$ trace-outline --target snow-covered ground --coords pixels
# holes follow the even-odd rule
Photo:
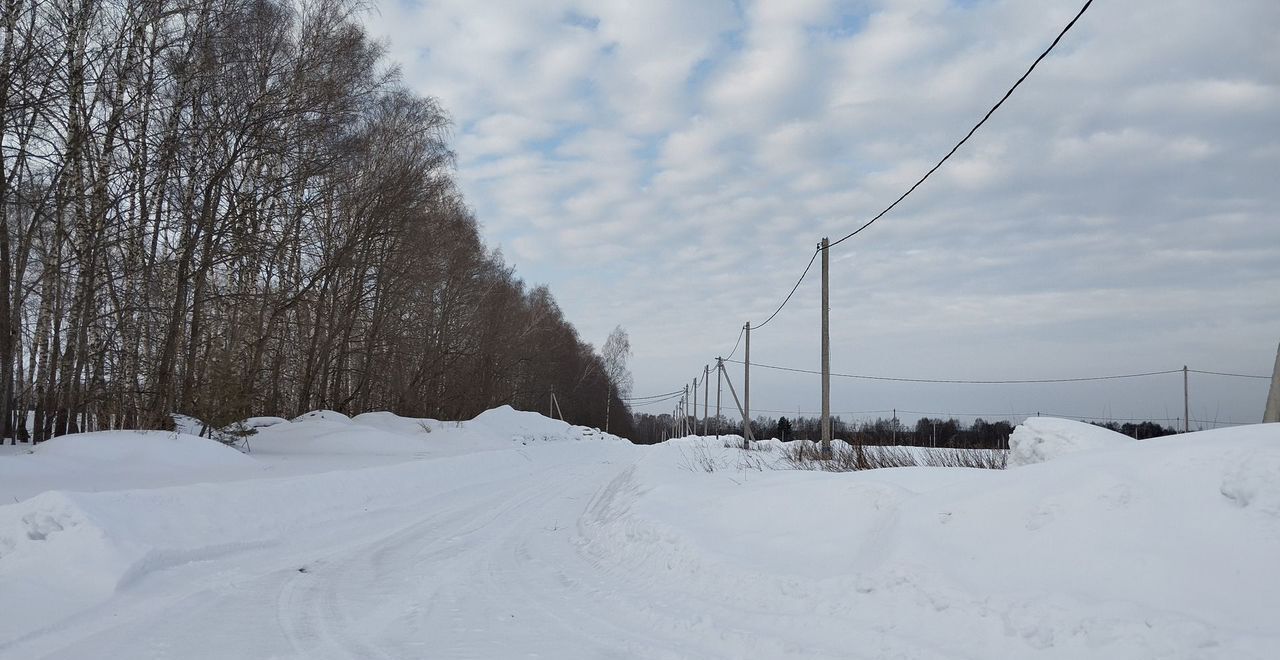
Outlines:
[[[746,454],[708,437],[639,448],[602,433],[503,408],[462,423],[324,412],[292,420],[258,420],[248,455],[189,434],[120,432],[58,438],[29,454],[5,448],[0,459],[0,575],[0,658],[1275,658],[1280,650],[1280,425],[1257,425],[1138,442],[1117,440],[1059,420],[1034,420],[1014,437],[1012,469],[905,468],[849,473],[785,471],[778,442]]]

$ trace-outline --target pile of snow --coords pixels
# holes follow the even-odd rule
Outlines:
[[[1048,417],[1032,417],[1015,427],[1009,439],[1010,454],[1008,460],[1008,468],[1040,463],[1074,453],[1114,448],[1136,442],[1128,436],[1091,424],[1071,420]]]
[[[605,569],[643,576],[662,575],[680,591],[664,595],[669,603],[698,599],[698,594],[731,593],[736,607],[698,611],[709,622],[729,624],[736,613],[767,611],[779,622],[804,621],[803,642],[822,649],[878,649],[876,654],[936,657],[922,649],[947,649],[941,657],[1171,657],[1266,658],[1280,648],[1280,481],[1280,424],[1231,428],[1142,442],[1118,440],[1094,426],[1040,418],[1020,433],[1023,461],[1040,463],[1016,470],[904,468],[837,474],[759,470],[735,457],[746,452],[682,440],[657,447],[614,485],[584,524],[584,552]],[[691,445],[722,453],[715,471],[706,474],[683,464]],[[754,618],[752,626],[771,627],[773,623]],[[1071,453],[1071,460],[1047,460]]]
[[[358,414],[350,420],[354,423],[394,433],[412,436],[416,436],[445,428],[446,424],[438,420],[427,418],[418,418],[406,417],[383,411]]]
[[[244,429],[255,429],[266,428],[280,424],[286,424],[290,421],[282,417],[270,416],[257,416],[248,418],[239,422],[237,425]]]
[[[417,436],[384,430],[367,425],[354,423],[348,418],[335,419],[330,417],[305,415],[289,423],[261,428],[250,440],[251,453],[256,456],[302,457],[309,455],[380,456],[411,456],[422,455],[429,449],[426,435],[420,432]],[[337,462],[334,467],[356,467],[352,464]]]
[[[250,478],[263,472],[260,463],[236,450],[210,439],[182,433],[162,431],[103,431],[61,436],[39,444],[26,453],[0,457],[0,501],[11,502],[28,498],[45,491],[56,489],[91,491],[170,485],[215,479]]]
[[[320,420],[333,422],[346,423],[351,423],[351,418],[344,414],[336,411],[323,409],[321,410],[316,410],[305,413],[293,419],[292,422],[299,422]]]
[[[153,431],[103,431],[59,436],[35,446],[31,453],[37,456],[53,456],[90,463],[101,469],[109,469],[113,466],[136,466],[147,465],[159,468],[218,467],[255,467],[256,463],[239,451],[209,439],[179,432]]]
[[[534,413],[503,406],[483,412],[470,421],[447,422],[429,418],[406,417],[383,411],[363,413],[351,418],[334,410],[316,410],[300,415],[291,421],[278,417],[252,417],[238,423],[237,428],[255,430],[244,447],[258,456],[302,458],[326,455],[363,457],[361,464],[346,463],[340,468],[389,463],[388,458],[397,456],[409,458],[451,455],[476,451],[508,448],[512,442],[576,441],[598,439],[618,441],[622,439],[595,429],[572,425]],[[189,432],[199,433],[205,426],[199,419],[174,414],[175,424]]]
[[[364,413],[351,418],[333,411],[314,411],[295,418],[292,422],[261,428],[250,440],[252,455],[271,462],[275,471],[285,474],[386,465],[407,460],[453,456],[474,452],[510,449],[514,443],[529,444],[534,442],[598,440],[627,441],[598,431],[547,418],[537,413],[514,410],[508,405],[483,412],[471,421],[445,422],[433,419],[405,417],[386,412]]]
[[[467,429],[477,433],[505,437],[517,442],[526,443],[540,441],[576,441],[594,439],[622,441],[621,438],[587,427],[571,425],[565,422],[549,418],[535,412],[519,411],[505,405],[484,412],[462,425]]]

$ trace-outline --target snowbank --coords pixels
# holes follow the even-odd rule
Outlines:
[[[509,449],[516,444],[604,439],[627,442],[614,436],[505,406],[482,413],[471,421],[447,422],[432,419],[403,417],[387,412],[364,413],[351,418],[329,411],[313,411],[290,422],[262,428],[250,439],[251,455],[269,463],[276,474],[294,474],[371,467],[427,458],[439,458],[477,452]]]
[[[344,414],[333,410],[315,410],[303,414],[293,419],[292,422],[299,422],[320,420],[333,422],[346,423],[351,422],[351,418]]]
[[[177,432],[153,431],[104,431],[61,436],[36,445],[32,452],[36,456],[53,456],[98,464],[101,469],[110,469],[112,464],[135,467],[146,465],[158,468],[211,467],[256,467],[256,462],[240,452],[210,439]]]
[[[467,429],[476,432],[509,438],[514,441],[525,443],[537,441],[577,441],[591,439],[601,439],[613,441],[626,441],[618,437],[586,427],[576,426],[532,412],[515,410],[511,406],[505,405],[484,412],[462,425]]]
[[[154,431],[105,431],[62,436],[49,440],[22,454],[0,457],[0,502],[11,502],[28,498],[48,490],[102,491],[123,488],[154,487],[232,478],[249,478],[262,473],[262,465],[252,458],[213,440],[176,432]]]
[[[902,646],[877,647],[886,654],[921,655],[922,648],[947,650],[940,657],[1144,658],[1148,657],[1269,658],[1280,648],[1280,486],[1280,425],[1254,425],[1141,442],[1118,441],[1091,426],[1042,420],[1030,426],[1040,440],[1031,454],[1041,461],[1074,452],[1071,460],[1053,460],[1019,470],[901,468],[837,474],[762,470],[733,457],[744,453],[689,439],[653,447],[636,468],[618,479],[584,524],[584,553],[611,571],[662,576],[683,591],[666,597],[673,602],[707,593],[730,594],[738,612],[768,611],[778,621],[804,621],[804,641],[820,648],[850,648],[851,635],[872,643],[887,641],[866,631],[903,631]],[[692,446],[719,453],[717,470],[704,473],[685,464]]]
[[[1119,447],[1136,442],[1128,436],[1091,424],[1064,419],[1047,417],[1031,417],[1015,428],[1009,438],[1010,453],[1007,467],[1016,467],[1045,462],[1066,455],[1080,452]]]
[[[445,424],[438,420],[427,418],[413,418],[400,416],[389,412],[381,411],[364,413],[357,415],[350,419],[353,423],[404,435],[416,436],[443,428]]]
[[[257,416],[248,418],[239,422],[239,426],[243,428],[252,429],[266,428],[272,426],[289,423],[289,420],[281,417],[271,416]]]

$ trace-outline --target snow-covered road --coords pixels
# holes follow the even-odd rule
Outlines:
[[[3,657],[97,658],[229,658],[606,657],[614,650],[649,647],[642,635],[631,632],[604,575],[579,553],[574,542],[592,504],[636,459],[628,447],[603,444],[566,450],[544,446],[524,453],[540,456],[494,469],[490,454],[451,459],[447,472],[433,461],[362,472],[391,471],[387,478],[399,484],[418,484],[402,493],[405,499],[372,509],[355,488],[347,507],[331,509],[321,518],[272,543],[225,552],[218,557],[156,571],[97,606],[56,627],[0,645]],[[293,479],[302,498],[313,489],[306,479]]]

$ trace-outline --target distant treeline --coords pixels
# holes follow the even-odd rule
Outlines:
[[[613,430],[629,434],[629,418],[599,354],[580,338],[545,287],[526,287],[499,253],[488,251],[453,180],[447,114],[435,101],[409,92],[361,25],[359,0],[7,0],[0,21],[0,320],[0,438],[54,435],[95,428],[164,427],[175,410],[218,424],[253,414],[291,415],[320,407],[353,413],[381,408],[405,415],[463,419],[500,403],[546,412],[553,390],[568,421],[602,427],[610,405]]]
[[[1089,423],[1138,439],[1146,439],[1178,434],[1178,430],[1150,421],[1144,421],[1136,424],[1129,422],[1121,424],[1114,422],[1102,422],[1094,421]]]
[[[990,422],[978,417],[967,425],[955,419],[920,418],[911,426],[894,419],[877,418],[873,421],[849,422],[832,417],[832,437],[866,445],[965,448],[1007,448],[1014,425],[1004,420]],[[820,417],[782,417],[774,419],[758,415],[751,423],[752,431],[756,438],[776,438],[786,441],[798,439],[819,440],[821,436]],[[670,414],[655,415],[637,412],[633,417],[634,429],[633,441],[642,444],[658,443],[669,436],[674,419]],[[1092,422],[1097,425],[1139,439],[1175,434],[1176,430],[1151,422],[1117,424],[1113,422]],[[723,417],[710,419],[708,434],[741,434],[741,421]],[[702,433],[702,423],[699,419],[697,430]]]

